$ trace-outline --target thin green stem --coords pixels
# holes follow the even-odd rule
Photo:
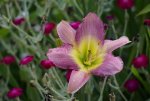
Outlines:
[[[102,101],[103,99],[103,94],[106,83],[107,79],[107,77],[105,77],[104,80],[102,88],[100,93],[100,97],[99,97],[98,101]]]
[[[118,91],[124,100],[124,101],[128,101],[126,97],[124,95],[120,89],[119,85],[115,76],[116,75],[113,76],[115,85],[118,86]]]

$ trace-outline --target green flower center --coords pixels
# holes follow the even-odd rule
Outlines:
[[[81,70],[88,72],[92,70],[97,68],[98,67],[103,63],[105,54],[106,52],[105,53],[105,48],[103,48],[100,42],[97,38],[94,37],[89,35],[90,36],[85,36],[80,42],[78,45],[74,45],[74,46],[71,51],[70,54],[70,55],[75,62],[78,66],[80,69]]]

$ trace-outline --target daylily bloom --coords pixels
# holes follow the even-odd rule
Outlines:
[[[96,14],[92,13],[89,13],[83,20],[83,21],[77,30],[75,30],[70,26],[68,22],[64,21],[62,21],[58,24],[57,29],[58,34],[64,45],[60,47],[52,49],[49,49],[48,53],[47,54],[48,58],[58,67],[64,69],[73,69],[73,70],[70,77],[67,90],[68,93],[74,93],[76,92],[90,79],[91,75],[106,76],[113,75],[121,71],[123,67],[123,61],[119,58],[121,57],[116,57],[112,55],[112,51],[130,42],[128,38],[124,36],[116,40],[104,40],[105,33],[104,31],[104,27],[103,23]]]

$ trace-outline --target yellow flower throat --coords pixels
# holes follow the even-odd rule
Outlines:
[[[78,45],[74,45],[71,51],[70,50],[70,55],[74,61],[78,66],[80,70],[87,72],[89,72],[94,69],[95,69],[101,65],[103,63],[105,55],[106,51],[105,53],[105,48],[103,47],[102,46],[100,41],[96,38],[92,36],[88,35],[83,38],[82,39]]]

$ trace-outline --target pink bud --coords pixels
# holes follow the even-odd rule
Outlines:
[[[7,94],[8,98],[13,99],[22,95],[23,93],[23,92],[22,88],[13,88],[10,90],[9,91]]]
[[[43,60],[42,60],[40,64],[44,69],[48,69],[54,66],[55,66],[52,61],[51,61],[47,59]]]
[[[131,93],[136,91],[139,87],[140,86],[139,82],[135,79],[130,79],[126,81],[124,85],[124,87],[129,91],[127,92],[131,92]]]
[[[25,20],[25,18],[21,17],[20,18],[16,18],[11,21],[16,25],[21,25]]]
[[[134,4],[134,0],[117,0],[117,4],[119,8],[120,7],[122,9],[128,9],[132,8]]]
[[[133,62],[132,62],[135,68],[138,68],[147,67],[149,60],[147,56],[143,54],[133,59]]]
[[[68,83],[72,72],[72,69],[68,69],[70,70],[67,70],[67,71],[65,76],[67,81]]]
[[[3,57],[3,59],[1,61],[2,63],[7,64],[8,64],[8,65],[13,63],[14,61],[15,63],[15,58],[12,56],[7,56]]]
[[[50,22],[46,23],[43,25],[43,30],[45,35],[49,35],[55,27],[55,24]]]
[[[22,58],[20,62],[21,65],[25,65],[31,62],[32,61],[33,61],[34,56],[27,56],[23,58]]]
[[[149,26],[150,28],[150,19],[145,19],[144,21],[144,25]]]
[[[79,26],[81,22],[77,21],[76,22],[72,22],[70,23],[71,27],[75,29],[75,30],[78,29]]]

